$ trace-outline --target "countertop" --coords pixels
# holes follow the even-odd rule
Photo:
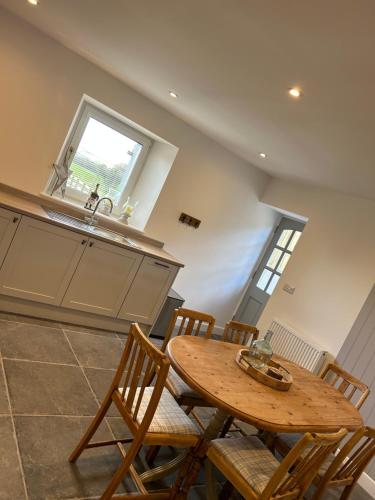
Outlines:
[[[184,265],[173,256],[161,248],[152,244],[152,239],[150,238],[151,242],[147,242],[147,236],[143,237],[142,240],[135,237],[131,234],[126,234],[126,226],[124,226],[124,232],[118,233],[134,242],[136,246],[129,245],[98,234],[94,234],[91,230],[83,228],[78,228],[72,225],[67,221],[58,221],[49,217],[48,213],[44,207],[47,203],[40,199],[40,202],[23,197],[11,192],[0,190],[0,207],[11,210],[24,215],[33,217],[48,223],[68,229],[81,234],[125,248],[144,255],[154,257],[182,268]],[[61,213],[71,217],[69,213],[64,211],[63,207],[49,206],[49,210]],[[110,232],[112,230],[101,224],[99,227]]]

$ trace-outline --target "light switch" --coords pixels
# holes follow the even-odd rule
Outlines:
[[[295,290],[295,287],[292,286],[288,284],[284,284],[283,289],[285,291],[290,294],[294,294]]]

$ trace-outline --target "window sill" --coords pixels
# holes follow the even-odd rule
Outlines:
[[[94,216],[98,218],[100,226],[106,228],[116,231],[127,236],[131,236],[148,242],[160,248],[162,248],[164,244],[162,242],[146,236],[145,232],[135,227],[128,224],[125,224],[114,217],[107,216],[98,212]],[[45,200],[47,205],[55,210],[59,209],[70,215],[77,217],[84,216],[89,216],[91,212],[87,210],[78,204],[56,197],[50,195],[45,192],[41,192],[39,197]]]

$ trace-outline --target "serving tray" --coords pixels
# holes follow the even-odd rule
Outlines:
[[[271,359],[268,365],[265,366],[260,369],[251,366],[248,355],[249,351],[248,349],[240,349],[237,353],[235,359],[240,368],[256,380],[261,383],[279,391],[288,391],[293,383],[293,377],[285,367]],[[273,373],[281,378],[279,379],[272,376],[268,373]]]

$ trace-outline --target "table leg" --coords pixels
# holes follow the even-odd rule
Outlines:
[[[205,458],[208,447],[210,441],[216,438],[220,433],[228,416],[226,413],[217,408],[202,436],[195,447],[191,449],[187,455],[180,469],[172,489],[170,500],[185,500],[190,488],[195,482]],[[209,491],[213,491],[212,484],[208,488]]]

